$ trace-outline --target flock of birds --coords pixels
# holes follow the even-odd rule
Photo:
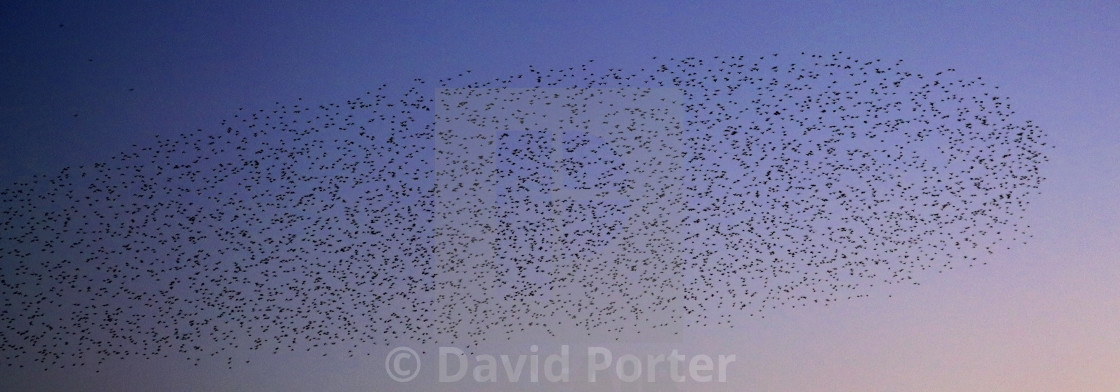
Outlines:
[[[53,368],[99,363],[112,358],[182,356],[194,361],[251,350],[279,352],[345,348],[353,356],[396,341],[476,345],[489,339],[574,333],[596,339],[730,321],[733,316],[762,316],[767,309],[829,303],[865,295],[876,285],[917,282],[939,272],[983,262],[982,256],[1028,238],[1020,218],[1043,178],[1038,169],[1046,161],[1043,131],[1028,121],[1018,121],[1006,97],[980,79],[960,79],[950,70],[930,75],[905,71],[900,62],[862,61],[843,54],[652,60],[656,66],[629,71],[586,64],[479,81],[469,73],[432,83],[417,79],[402,87],[383,86],[358,98],[327,105],[280,104],[270,109],[244,110],[215,129],[162,137],[106,160],[13,184],[0,192],[0,347],[5,365]]]

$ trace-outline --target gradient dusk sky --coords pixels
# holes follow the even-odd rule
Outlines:
[[[1017,121],[1029,120],[1047,134],[1049,160],[1039,167],[1045,179],[1023,217],[1033,237],[981,258],[983,263],[920,276],[920,285],[883,285],[863,291],[868,296],[822,305],[769,309],[763,317],[731,313],[732,325],[689,326],[672,346],[692,354],[735,354],[726,382],[677,384],[678,391],[1120,391],[1120,146],[1120,3],[1105,1],[808,1],[804,2],[536,1],[326,1],[211,1],[151,2],[15,1],[0,5],[0,133],[0,189],[60,173],[64,168],[91,165],[173,135],[222,130],[238,113],[300,103],[308,106],[342,104],[384,84],[403,87],[418,79],[434,82],[467,72],[483,82],[541,69],[574,67],[594,59],[595,66],[633,71],[658,64],[652,58],[834,54],[901,64],[904,70],[928,75],[952,68],[961,79],[983,78],[1012,104]],[[250,362],[229,367],[223,355],[197,362],[180,357],[108,359],[104,364],[53,369],[0,365],[0,390],[173,391],[308,391],[519,390],[535,388],[526,384],[398,383],[385,374],[385,357],[393,346],[370,344],[363,356],[327,355],[317,352],[238,352]],[[3,253],[0,263],[15,265],[16,257]],[[611,384],[578,387],[614,391]]]

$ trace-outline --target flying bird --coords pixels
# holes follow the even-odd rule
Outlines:
[[[607,337],[668,327],[728,322],[733,315],[764,316],[769,309],[833,303],[867,295],[872,286],[916,283],[939,273],[984,262],[984,256],[1030,238],[1021,219],[1041,184],[1047,148],[1044,130],[1012,111],[1011,100],[988,83],[944,71],[931,75],[908,71],[899,62],[865,61],[840,53],[649,60],[649,67],[625,70],[590,61],[578,66],[528,70],[492,79],[472,70],[430,85],[423,80],[380,86],[362,96],[329,103],[288,102],[263,109],[243,109],[216,128],[167,134],[106,159],[13,184],[0,191],[0,347],[7,366],[61,367],[97,364],[113,358],[178,356],[197,361],[252,350],[277,353],[344,347],[353,355],[400,340],[472,345],[522,334],[573,331]]]

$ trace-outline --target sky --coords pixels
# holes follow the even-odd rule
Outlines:
[[[686,326],[678,340],[647,346],[620,346],[619,350],[679,349],[692,354],[735,354],[725,382],[677,384],[678,389],[723,391],[1113,391],[1120,388],[1120,278],[1120,197],[1120,113],[1120,71],[1116,71],[1120,7],[1110,2],[893,2],[845,1],[790,4],[779,2],[338,2],[310,5],[299,2],[194,2],[166,2],[23,2],[0,5],[0,57],[5,71],[0,78],[0,188],[58,174],[65,168],[92,164],[185,134],[220,132],[249,112],[285,105],[341,105],[387,83],[394,99],[417,79],[428,81],[419,94],[435,96],[437,80],[457,77],[487,81],[544,69],[575,67],[593,60],[596,69],[619,68],[633,73],[670,58],[818,54],[902,63],[899,68],[928,75],[952,68],[961,79],[983,78],[1011,102],[1017,120],[1029,120],[1047,134],[1049,160],[1039,168],[1045,178],[1022,218],[1033,238],[983,257],[984,264],[920,276],[920,285],[886,285],[865,290],[866,296],[829,304],[770,309],[762,317],[730,312],[732,325]],[[317,353],[238,351],[250,363],[229,367],[224,356],[196,361],[176,356],[154,359],[112,359],[103,364],[49,369],[0,366],[0,390],[452,390],[520,390],[525,384],[398,383],[385,374],[385,357],[393,346],[372,345],[358,358]],[[581,385],[586,390],[625,390],[633,385]],[[528,352],[524,345],[495,348],[513,354]],[[5,268],[21,261],[5,253]]]

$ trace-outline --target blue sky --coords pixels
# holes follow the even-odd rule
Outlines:
[[[119,2],[109,5],[80,2],[29,2],[0,6],[0,56],[5,72],[0,78],[0,128],[6,141],[0,148],[0,179],[6,184],[57,173],[65,167],[100,162],[163,137],[220,128],[243,108],[250,111],[301,102],[309,106],[344,102],[382,85],[405,86],[415,79],[434,81],[469,71],[471,79],[490,80],[542,69],[572,67],[594,59],[596,66],[632,70],[653,65],[651,57],[668,58],[841,52],[860,59],[903,62],[905,70],[929,74],[953,67],[962,79],[981,77],[1008,97],[1018,118],[1031,120],[1049,134],[1053,149],[1042,173],[1048,178],[1025,217],[1035,236],[1025,244],[989,257],[985,266],[957,269],[922,281],[921,286],[892,286],[873,290],[868,298],[768,312],[765,318],[737,316],[734,329],[720,326],[688,328],[682,344],[697,353],[734,353],[739,359],[727,383],[688,385],[689,390],[811,391],[840,390],[1005,391],[1056,390],[1110,391],[1120,387],[1120,295],[1115,285],[1120,269],[1115,261],[1120,241],[1120,140],[1115,129],[1120,120],[1120,74],[1116,69],[1120,6],[1107,2],[895,2],[841,1],[788,4],[781,2],[426,2],[333,2],[311,5],[294,2]],[[383,371],[384,346],[365,359],[247,352],[252,363],[227,370],[225,361],[194,363],[177,359],[114,361],[99,368],[25,370],[0,367],[2,389],[171,390],[410,390],[409,385],[392,382]]]

